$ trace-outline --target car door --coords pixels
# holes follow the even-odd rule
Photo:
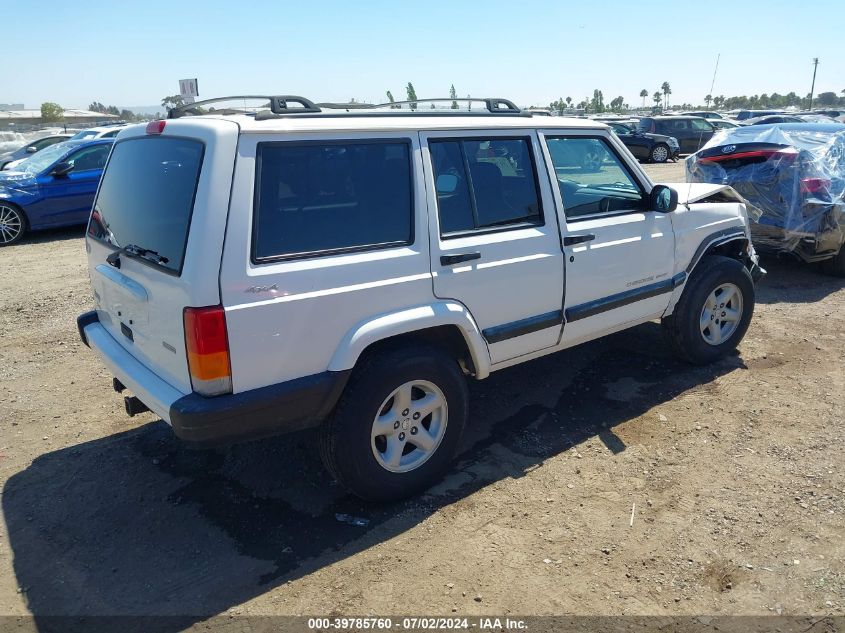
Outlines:
[[[67,156],[63,162],[69,162],[73,164],[71,171],[64,175],[55,176],[50,173],[50,169],[39,177],[40,186],[42,197],[37,209],[45,225],[58,225],[84,223],[88,218],[99,181],[111,147],[111,143],[99,143],[78,149]]]
[[[634,134],[631,129],[619,124],[611,124],[611,127],[614,132],[633,155],[639,159],[647,158],[648,154],[648,146],[650,144],[646,137]]]
[[[691,151],[696,152],[711,139],[714,134],[715,130],[714,126],[708,121],[704,119],[691,119],[690,122],[692,139],[694,144],[692,145],[693,149]]]
[[[492,364],[557,345],[561,332],[564,265],[551,188],[536,158],[542,155],[534,130],[484,131],[470,132],[432,132],[420,134],[428,195],[431,253],[434,292],[437,297],[457,300],[467,306],[488,344]]]
[[[566,260],[565,323],[561,345],[570,346],[648,319],[660,316],[667,306],[671,291],[680,282],[672,277],[674,262],[674,236],[670,216],[647,209],[648,195],[651,185],[637,166],[626,161],[615,140],[595,130],[567,131],[546,130],[541,132],[546,160],[558,186],[555,192],[563,236],[563,250]],[[607,156],[599,171],[590,173],[559,164],[555,157],[563,146],[568,154],[592,152],[598,143],[606,150]]]
[[[698,150],[697,139],[691,128],[690,120],[686,119],[677,119],[677,120],[664,121],[665,131],[658,131],[662,134],[675,137],[679,143],[681,153],[692,153]]]

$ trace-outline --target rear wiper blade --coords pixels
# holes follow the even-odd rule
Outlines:
[[[165,264],[170,260],[166,257],[162,256],[156,251],[144,248],[134,244],[129,244],[113,252],[106,258],[106,262],[117,269],[121,267],[120,255],[124,254],[148,260],[158,264]]]

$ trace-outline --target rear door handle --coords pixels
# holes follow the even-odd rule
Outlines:
[[[446,266],[468,261],[479,259],[481,258],[481,252],[472,252],[470,253],[466,253],[450,255],[442,255],[440,258],[441,265]]]
[[[577,244],[588,242],[596,239],[596,234],[580,234],[578,235],[573,235],[565,236],[563,240],[563,246],[571,246]]]

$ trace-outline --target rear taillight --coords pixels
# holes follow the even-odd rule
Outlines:
[[[740,152],[722,154],[710,156],[703,156],[699,158],[699,162],[728,162],[740,160],[748,161],[749,164],[765,162],[774,159],[779,161],[790,162],[794,161],[798,154],[796,150],[792,148],[772,150],[759,150]]]
[[[800,180],[800,189],[801,193],[815,194],[828,192],[831,185],[831,180],[823,178],[808,178]]]
[[[212,396],[232,392],[231,368],[227,333],[224,309],[220,305],[211,307],[195,308],[189,307],[184,310],[185,339],[190,373],[194,391],[205,396]]]
[[[165,120],[156,120],[148,123],[146,127],[146,134],[158,135],[162,134],[165,128],[167,121]]]

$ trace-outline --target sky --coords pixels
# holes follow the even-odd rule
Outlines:
[[[508,97],[521,106],[546,105],[557,98],[571,96],[575,104],[601,89],[606,102],[619,95],[632,105],[641,104],[640,91],[655,92],[665,80],[671,84],[670,103],[700,104],[710,91],[718,54],[720,58],[712,94],[728,96],[793,91],[803,96],[810,91],[813,57],[820,58],[815,92],[845,90],[845,48],[842,37],[842,0],[744,0],[740,2],[665,0],[582,2],[534,0],[321,0],[179,1],[47,0],[38,3],[0,0],[4,51],[18,52],[0,62],[0,103],[21,103],[36,109],[43,101],[54,101],[67,108],[83,108],[93,101],[124,107],[158,105],[163,97],[178,93],[178,79],[198,78],[200,99],[240,94],[298,94],[316,101],[386,101],[385,90],[404,100],[406,83],[413,82],[418,98],[447,96],[452,83],[460,95]]]

